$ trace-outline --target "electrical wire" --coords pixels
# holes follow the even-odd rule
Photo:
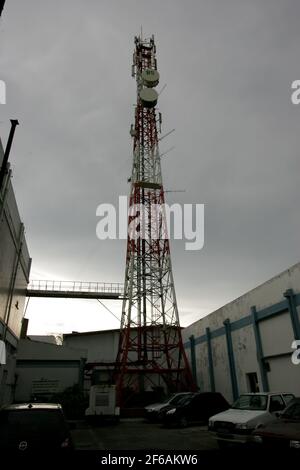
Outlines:
[[[96,299],[107,311],[117,319],[120,324],[121,319],[116,316],[105,304],[98,299]]]

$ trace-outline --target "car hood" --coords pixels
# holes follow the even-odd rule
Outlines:
[[[267,437],[275,436],[273,437],[280,437],[293,440],[300,440],[300,421],[296,422],[283,419],[279,419],[257,430],[254,434]]]
[[[246,423],[262,416],[266,414],[267,413],[264,409],[263,411],[257,410],[242,410],[232,409],[231,407],[231,409],[213,416],[209,419],[215,421],[220,421],[238,423],[242,423],[240,424]]]

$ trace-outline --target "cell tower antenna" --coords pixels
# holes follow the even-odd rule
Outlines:
[[[158,94],[158,96],[161,96],[162,92],[166,89],[167,85],[168,84],[164,84],[164,85]]]
[[[168,136],[176,130],[174,129],[173,129],[169,131],[168,132],[158,139],[158,141],[162,141],[164,138]]]
[[[127,248],[124,293],[118,350],[115,373],[116,386],[119,405],[125,406],[135,394],[151,391],[157,387],[164,387],[166,392],[191,391],[196,389],[183,344],[173,277],[170,252],[170,247],[165,210],[164,190],[161,169],[158,134],[162,116],[157,113],[156,105],[158,100],[158,94],[155,89],[159,82],[159,73],[157,69],[156,48],[154,36],[144,40],[141,29],[141,37],[135,37],[135,48],[133,56],[132,76],[135,78],[137,87],[137,100],[135,108],[135,118],[130,130],[130,134],[133,140],[133,158],[129,207]],[[169,131],[163,138],[173,132]]]
[[[180,189],[176,189],[174,190],[166,190],[163,192],[168,193],[176,193],[174,192],[178,193],[182,193],[187,191],[186,190]]]
[[[161,159],[164,155],[165,156],[171,152],[171,151],[175,149],[175,146],[173,146],[171,147],[162,153],[160,155]]]

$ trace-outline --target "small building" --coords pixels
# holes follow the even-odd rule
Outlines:
[[[275,277],[187,327],[183,332],[184,343],[191,365],[194,376],[200,389],[204,391],[219,391],[230,401],[236,399],[239,394],[244,392],[267,391],[285,391],[300,396],[300,366],[297,354],[295,341],[300,339],[300,324],[299,319],[300,297],[300,262]]]
[[[107,330],[94,331],[82,332],[74,332],[63,335],[63,345],[75,349],[85,349],[87,352],[87,363],[92,363],[105,362],[110,363],[115,361],[118,353],[119,336],[120,330],[118,329],[111,329]]]
[[[27,338],[32,340],[33,341],[41,342],[44,343],[48,343],[58,345],[62,345],[62,339],[60,335],[56,335],[52,334],[54,335],[27,335]]]
[[[77,385],[82,389],[84,377],[84,368],[87,355],[87,351],[80,349],[74,349],[64,346],[53,344],[49,342],[34,341],[28,338],[19,340],[16,370],[16,381],[15,402],[27,402],[35,399],[42,400],[48,400],[55,394],[60,393],[70,387]]]
[[[113,374],[115,367],[115,363],[118,351],[120,329],[111,329],[109,330],[105,330],[85,332],[74,332],[63,335],[63,345],[70,348],[78,349],[86,349],[87,353],[87,358],[85,367],[84,390],[87,394],[88,393],[92,384],[109,383],[113,381]]]

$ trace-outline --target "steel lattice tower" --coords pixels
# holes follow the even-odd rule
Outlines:
[[[153,35],[150,39],[135,38],[135,50],[133,56],[132,76],[136,78],[137,88],[137,101],[135,109],[135,123],[131,127],[130,133],[133,139],[133,161],[129,207],[125,285],[118,354],[116,364],[116,382],[120,404],[124,396],[123,391],[129,388],[135,392],[142,392],[152,386],[165,385],[168,391],[194,390],[194,384],[183,345],[173,278],[170,253],[170,246],[166,223],[164,192],[162,179],[158,135],[161,125],[161,115],[156,109],[158,95],[154,88],[159,83],[159,74],[157,70],[156,49]]]

